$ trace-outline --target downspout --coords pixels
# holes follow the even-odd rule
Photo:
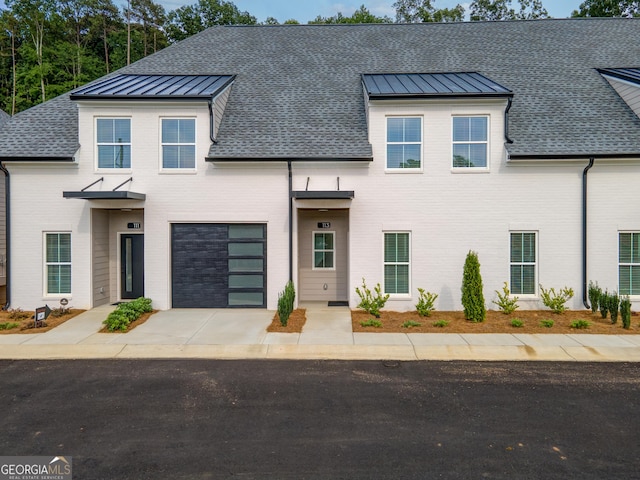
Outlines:
[[[213,109],[213,98],[212,98],[208,100],[208,105],[210,120],[210,131],[209,133],[210,139],[213,144],[217,144],[217,140],[214,133],[215,131],[215,119]]]
[[[507,104],[504,115],[504,134],[506,143],[511,144],[513,143],[513,141],[509,136],[509,117],[508,115],[512,105],[512,98],[508,96],[507,100]]]
[[[6,249],[5,262],[6,284],[6,302],[2,309],[3,310],[7,310],[10,304],[11,296],[10,268],[11,264],[10,259],[11,232],[10,213],[10,176],[9,172],[1,161],[0,164],[0,170],[5,174],[5,213]]]
[[[287,160],[288,174],[288,180],[289,202],[289,281],[293,283],[293,250],[292,252],[293,244],[293,204],[292,181],[292,164],[291,160]]]
[[[589,160],[589,164],[583,169],[582,188],[582,252],[583,256],[582,261],[583,287],[583,304],[586,309],[592,309],[588,302],[587,255],[587,176],[588,172],[593,166],[595,158],[591,157]]]

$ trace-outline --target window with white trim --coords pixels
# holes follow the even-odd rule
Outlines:
[[[536,236],[536,232],[510,232],[510,290],[513,295],[535,295],[537,291],[537,265]]]
[[[391,294],[410,294],[410,234],[407,232],[384,232],[384,293]]]
[[[313,269],[334,269],[335,267],[334,261],[335,257],[335,232],[313,232]]]
[[[640,232],[619,232],[619,295],[640,295]]]
[[[128,118],[96,118],[96,125],[97,157],[97,165],[99,169],[131,169],[131,120]]]
[[[196,165],[195,159],[196,157],[196,122],[194,118],[163,118],[161,121],[161,132],[162,168],[167,170],[184,169],[194,170]]]
[[[386,168],[392,170],[415,169],[420,169],[422,165],[421,159],[422,145],[422,117],[387,117],[387,151]]]
[[[486,169],[488,166],[488,116],[453,116],[452,140],[453,146],[452,164],[453,168],[481,168]]]
[[[45,233],[45,295],[54,295],[63,294],[67,295],[71,293],[71,233]]]

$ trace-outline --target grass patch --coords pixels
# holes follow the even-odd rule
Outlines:
[[[364,327],[371,327],[380,328],[382,327],[382,323],[380,320],[376,319],[368,319],[370,320],[360,322],[361,326]]]
[[[411,320],[407,320],[409,321],[405,321],[402,325],[402,328],[406,328],[419,327],[422,325],[420,322],[413,321]]]
[[[0,323],[0,330],[10,330],[14,328],[16,328],[20,325],[19,323],[11,322],[2,322],[4,323]]]
[[[580,329],[588,329],[591,325],[591,323],[585,320],[576,320],[572,322],[571,322],[570,326],[571,328]]]

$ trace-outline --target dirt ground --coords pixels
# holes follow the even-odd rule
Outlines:
[[[548,310],[518,310],[512,314],[506,315],[498,311],[488,311],[486,319],[483,323],[474,323],[466,320],[462,311],[449,312],[433,311],[430,317],[421,317],[415,312],[404,312],[382,311],[380,319],[382,327],[364,327],[360,324],[373,318],[373,316],[361,310],[351,312],[353,332],[406,333],[518,333],[555,334],[578,333],[601,334],[640,334],[640,315],[633,311],[630,329],[623,329],[620,316],[615,324],[611,324],[611,318],[603,319],[599,311],[594,314],[589,310],[575,311],[567,311],[561,314],[555,314]],[[277,313],[267,331],[272,332],[300,333],[304,324],[306,311],[302,308],[293,312],[286,327],[281,327]],[[591,324],[587,329],[570,328],[570,324],[576,320],[585,320]],[[401,326],[408,321],[416,322],[422,325],[408,328]],[[553,326],[548,328],[541,325],[541,320],[553,320]],[[523,322],[523,327],[515,327],[510,324],[516,318]],[[443,320],[449,323],[443,327],[437,327],[432,324]]]

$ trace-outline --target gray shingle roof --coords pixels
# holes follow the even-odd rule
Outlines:
[[[640,120],[599,74],[598,68],[636,68],[640,62],[640,19],[609,18],[439,24],[237,26],[214,27],[135,63],[117,73],[138,74],[236,75],[215,145],[210,148],[211,158],[365,158],[371,155],[363,99],[361,74],[393,73],[478,72],[514,92],[509,135],[515,142],[507,146],[511,155],[559,156],[622,155],[640,154]],[[72,156],[77,147],[77,111],[67,95],[15,116],[0,137],[0,158],[14,155],[29,156]]]
[[[2,110],[0,110],[0,127],[2,127],[2,125],[9,121],[10,117],[11,118],[9,114],[8,114]]]

